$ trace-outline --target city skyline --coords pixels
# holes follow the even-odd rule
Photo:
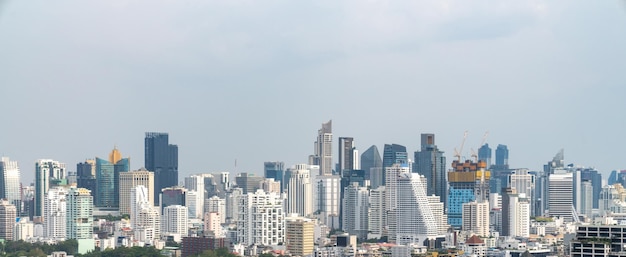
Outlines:
[[[219,171],[262,173],[265,161],[282,161],[287,166],[307,162],[320,123],[333,119],[333,138],[352,137],[360,153],[375,144],[382,154],[384,144],[402,144],[410,154],[420,148],[420,133],[436,133],[438,148],[444,152],[449,170],[454,148],[460,146],[464,130],[470,132],[462,155],[479,148],[484,131],[490,131],[487,141],[494,148],[499,144],[508,145],[510,167],[537,170],[558,151],[565,148],[566,162],[597,168],[606,178],[611,170],[624,169],[622,145],[626,145],[621,129],[626,123],[624,100],[626,55],[621,46],[626,45],[626,8],[621,1],[586,2],[577,1],[493,3],[488,1],[465,3],[393,1],[350,4],[335,2],[294,3],[289,2],[253,3],[193,2],[189,4],[152,1],[87,3],[34,1],[7,1],[0,3],[0,95],[6,96],[0,105],[4,112],[0,154],[18,162],[23,183],[33,182],[37,159],[51,159],[66,163],[71,171],[75,164],[109,151],[115,145],[132,160],[130,170],[140,169],[144,155],[143,134],[148,131],[165,131],[180,148],[179,179],[190,174]],[[117,122],[91,124],[96,117],[113,116]],[[333,164],[337,161],[337,143],[332,143]]]

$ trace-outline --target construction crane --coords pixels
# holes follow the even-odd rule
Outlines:
[[[468,134],[468,131],[465,131],[464,134],[463,139],[458,151],[457,150],[455,147],[454,152],[454,157],[457,158],[458,162],[461,162],[461,155],[464,145],[466,139]]]
[[[484,145],[489,134],[489,131],[486,131],[479,146],[480,147],[482,147]],[[475,160],[473,161],[478,162],[478,156],[476,152],[472,147],[471,149],[471,157]]]

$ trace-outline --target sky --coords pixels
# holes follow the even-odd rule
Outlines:
[[[96,157],[106,158],[114,146],[131,159],[132,170],[144,166],[144,133],[148,131],[169,132],[170,143],[179,145],[179,178],[195,173],[224,171],[262,173],[264,161],[283,161],[288,166],[308,162],[320,124],[332,119],[334,137],[351,136],[362,153],[371,145],[394,143],[406,145],[410,153],[419,149],[420,133],[436,133],[436,143],[449,159],[469,131],[462,154],[467,156],[481,144],[485,131],[490,131],[486,141],[494,149],[499,144],[508,144],[510,166],[538,170],[561,149],[565,149],[565,162],[596,168],[605,174],[616,169],[625,169],[626,85],[626,1],[443,1],[375,1],[371,0],[347,1],[189,1],[136,0],[88,1],[0,0],[0,154],[19,162],[24,184],[33,181],[36,159],[54,159],[65,163],[73,171],[77,162]]]

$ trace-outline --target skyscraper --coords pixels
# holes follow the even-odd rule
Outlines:
[[[382,178],[383,178],[382,184],[386,186],[386,179],[385,168],[390,167],[394,164],[404,165],[408,165],[408,159],[406,147],[401,145],[395,144],[385,144],[384,147],[382,169],[383,167],[383,174]]]
[[[357,235],[358,238],[363,239],[367,239],[368,229],[369,211],[369,193],[366,187],[359,186],[359,184],[355,182],[344,189],[344,195],[342,207],[342,229],[352,235]]]
[[[351,137],[339,137],[339,151],[338,158],[339,160],[337,174],[343,175],[344,171],[355,170],[359,169],[360,164],[358,160],[358,152],[355,147],[354,143],[354,139]]]
[[[592,201],[593,205],[592,207],[596,209],[599,208],[599,198],[600,192],[602,188],[602,174],[595,169],[591,168],[584,168],[581,173],[581,181],[589,181],[591,185],[592,189]]]
[[[332,140],[333,136],[332,131],[332,120],[322,124],[322,128],[318,131],[318,135],[314,145],[314,154],[310,156],[309,165],[318,165],[320,168],[319,175],[332,175],[332,167],[333,163],[332,158]]]
[[[284,174],[284,163],[282,162],[265,162],[264,165],[264,174],[265,178],[272,178],[280,183],[280,189],[282,193],[284,189],[284,184],[283,180]],[[318,174],[311,174],[312,176]]]
[[[397,208],[395,212],[396,216],[396,233],[395,237],[396,241],[401,244],[412,243],[422,243],[426,239],[433,239],[438,235],[439,225],[432,212],[426,193],[426,177],[416,173],[402,172],[397,179],[397,198]]]
[[[287,170],[285,175],[287,199],[286,209],[286,213],[297,213],[301,216],[308,216],[312,214],[314,205],[313,198],[313,189],[311,175],[307,164],[299,164]]]
[[[108,161],[100,158],[96,158],[96,188],[97,194],[95,198],[95,206],[100,207],[119,207],[120,196],[119,193],[119,183],[120,173],[129,171],[130,163],[130,158],[123,158],[120,152],[115,148],[110,152]]]
[[[13,227],[14,227],[17,215],[17,211],[16,207],[8,201],[4,199],[0,199],[0,239],[7,240],[13,240]]]
[[[77,188],[84,188],[91,191],[92,196],[97,195],[96,188],[96,165],[95,160],[89,159],[84,162],[76,164],[77,178]]]
[[[178,145],[169,144],[168,133],[150,132],[145,132],[145,168],[150,171],[154,172],[155,182],[155,194],[154,201],[156,206],[158,203],[158,194],[163,190],[161,189],[178,185]]]
[[[385,188],[386,190],[385,194],[386,200],[385,205],[386,209],[387,221],[387,236],[391,241],[395,241],[396,231],[398,223],[398,211],[397,213],[398,205],[398,199],[399,195],[398,188],[398,179],[401,175],[407,173],[411,173],[407,163],[396,163],[389,167],[385,167],[385,176],[386,184]]]
[[[120,198],[119,205],[120,209],[119,210],[121,215],[127,214],[131,214],[131,192],[133,188],[139,185],[143,185],[148,190],[150,203],[154,202],[153,198],[154,182],[154,174],[143,168],[135,171],[124,172],[120,173],[119,178],[119,193]]]
[[[369,238],[381,238],[384,232],[384,228],[387,222],[386,207],[386,189],[383,185],[374,189],[370,190],[369,203],[370,209],[368,217],[369,218],[368,225],[369,234],[368,235]]]
[[[0,160],[0,199],[5,199],[9,201],[9,203],[19,207],[20,204],[20,172],[17,161],[12,161],[7,157],[2,157]]]
[[[77,188],[73,187],[69,189],[66,201],[67,214],[66,225],[66,235],[68,239],[76,239],[78,246],[78,253],[84,254],[95,249],[95,243],[93,237],[93,198],[88,190],[83,188]]]
[[[478,150],[478,160],[480,161],[484,161],[486,164],[486,169],[490,169],[490,167],[492,164],[491,159],[492,161],[492,150],[489,146],[488,144],[483,144]]]
[[[35,187],[35,207],[34,216],[40,217],[44,217],[44,202],[45,196],[48,191],[50,184],[51,180],[62,180],[65,176],[66,172],[66,168],[65,164],[60,162],[48,159],[41,159],[36,162]]]
[[[262,189],[252,193],[252,192],[242,196],[238,203],[239,212],[237,222],[237,241],[245,246],[249,246],[254,244],[265,245],[276,245],[284,242],[285,228],[283,205],[283,199],[279,194],[273,193],[265,193]]]
[[[249,173],[241,173],[236,177],[235,178],[236,186],[243,189],[244,194],[257,192],[257,190],[261,188],[261,183],[264,179],[264,177],[255,176],[255,174]]]
[[[314,233],[315,221],[307,218],[292,215],[285,218],[286,227],[285,236],[286,245],[288,252],[294,256],[309,256],[314,253],[314,243],[315,237]]]
[[[67,217],[67,207],[66,203],[67,189],[60,187],[56,187],[48,190],[45,197],[44,207],[44,220],[43,224],[44,232],[44,237],[51,239],[66,239]]]
[[[470,201],[472,202],[463,203],[462,208],[463,208],[462,215],[462,229],[465,231],[471,231],[471,234],[475,234],[481,237],[489,237],[489,228],[490,224],[489,219],[489,203],[486,201],[479,202],[475,201]]]
[[[502,169],[508,169],[508,165],[509,151],[506,145],[499,144],[496,149],[495,154],[496,152],[496,160],[495,165],[499,166],[497,167],[502,167]]]
[[[509,176],[509,184],[508,182],[509,187],[515,189],[518,195],[523,195],[530,200],[534,199],[534,195],[536,190],[535,187],[535,176],[529,173],[527,169],[516,169],[514,173]],[[531,205],[531,213],[533,213],[535,206]]]
[[[435,195],[440,197],[440,201],[444,203],[447,202],[447,186],[448,186],[445,168],[446,164],[446,159],[443,155],[443,152],[438,149],[435,143],[435,134],[421,134],[421,151],[417,151],[414,153],[415,163],[413,166],[413,172],[418,173],[426,177],[427,183],[427,195]]]
[[[337,176],[326,175],[324,176],[316,176],[314,182],[314,202],[315,212],[319,213],[321,222],[333,228],[339,228],[340,200],[340,191],[341,177]]]
[[[548,205],[549,215],[552,217],[560,217],[567,221],[573,221],[573,174],[571,173],[558,172],[549,175],[548,191]]]
[[[376,145],[371,145],[366,151],[361,154],[360,163],[361,161],[361,169],[366,172],[366,176],[370,181],[371,188],[376,188],[383,185],[383,180],[382,159]]]

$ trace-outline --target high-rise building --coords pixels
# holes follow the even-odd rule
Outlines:
[[[492,150],[489,146],[488,144],[483,144],[478,150],[478,160],[480,161],[484,161],[486,164],[486,169],[490,169],[490,167],[492,164]]]
[[[321,222],[333,228],[339,228],[340,200],[340,190],[341,178],[338,176],[328,176],[319,176],[315,177],[314,192],[314,206],[315,212],[319,213]]]
[[[60,162],[48,159],[41,159],[36,162],[35,187],[35,205],[34,216],[40,217],[44,217],[44,208],[45,196],[48,191],[50,185],[52,180],[61,180],[65,178],[66,170],[65,164]]]
[[[144,185],[147,189],[149,194],[149,199],[150,203],[153,203],[154,178],[154,174],[150,172],[143,168],[135,171],[124,172],[120,173],[119,178],[120,214],[131,214],[131,207],[132,203],[130,201],[131,197],[130,196],[133,188],[139,185]]]
[[[105,160],[100,158],[96,158],[96,192],[98,193],[94,198],[95,206],[100,207],[119,207],[120,205],[119,185],[120,177],[120,173],[127,172],[129,171],[130,163],[130,158],[122,158],[121,153],[115,147],[109,155],[109,159]]]
[[[430,208],[435,220],[435,222],[437,226],[438,235],[445,235],[447,232],[449,227],[447,223],[447,214],[445,214],[444,210],[445,210],[443,201],[441,202],[439,197],[435,195],[430,195],[432,196],[427,196]]]
[[[549,174],[548,199],[548,205],[549,215],[552,217],[560,217],[567,221],[573,221],[573,174],[563,171],[555,171],[558,173]]]
[[[234,188],[226,195],[225,202],[225,209],[226,213],[225,218],[227,224],[236,224],[239,217],[239,213],[238,206],[240,199],[244,196],[242,188]],[[213,211],[209,207],[212,205],[207,200],[205,212]]]
[[[490,171],[486,170],[485,171],[486,163],[481,161],[475,162],[468,160],[461,162],[454,160],[452,164],[452,170],[448,172],[449,189],[448,198],[448,224],[456,228],[461,228],[463,220],[462,218],[463,204],[474,201],[480,202],[488,200],[489,190],[489,182],[491,175]]]
[[[96,188],[96,164],[94,159],[89,159],[84,162],[76,164],[77,182],[77,188],[84,188],[91,191],[92,196],[97,195]]]
[[[386,185],[386,179],[387,177],[385,173],[386,172],[385,168],[390,167],[395,164],[404,165],[408,165],[408,157],[406,147],[401,145],[395,144],[385,144],[383,154],[383,163],[382,167],[383,169],[383,185]]]
[[[8,201],[4,199],[0,199],[0,239],[7,240],[13,240],[14,236],[13,235],[13,231],[16,219],[17,214],[17,210],[16,206],[12,204]]]
[[[188,211],[187,207],[179,205],[171,205],[164,208],[163,211],[161,226],[161,233],[165,235],[179,235],[182,237],[187,236],[188,232]]]
[[[505,188],[502,193],[502,228],[501,235],[515,237],[528,237],[530,233],[530,199],[523,193],[517,192],[515,188]]]
[[[439,228],[438,224],[432,212],[426,193],[426,178],[418,173],[401,172],[396,180],[396,200],[397,200],[395,212],[396,216],[395,233],[395,239],[399,244],[416,243],[422,243],[427,239],[433,239],[438,236]]]
[[[496,149],[495,152],[496,157],[495,164],[496,165],[505,169],[508,169],[509,163],[508,165],[509,152],[508,147],[505,145],[499,144]]]
[[[66,203],[67,189],[60,187],[56,187],[48,190],[45,197],[44,206],[44,222],[43,226],[44,230],[43,233],[45,238],[54,239],[66,239],[67,223],[67,207]]]
[[[276,181],[272,178],[265,178],[261,183],[261,189],[262,189],[267,192],[273,192],[280,193],[282,192],[281,187],[281,183],[277,181]]]
[[[406,173],[410,173],[410,169],[406,163],[396,163],[389,167],[385,167],[385,178],[386,184],[385,188],[386,190],[385,194],[386,200],[385,204],[386,208],[387,222],[387,235],[390,241],[395,241],[396,231],[396,227],[398,223],[397,219],[398,217],[397,213],[398,203],[398,186],[397,181],[401,174]]]
[[[204,199],[203,199],[199,196],[203,193],[193,190],[189,190],[186,192],[185,199],[185,205],[188,209],[189,213],[189,218],[195,218],[200,219],[203,217],[204,213],[203,211],[204,207]]]
[[[244,194],[257,192],[256,191],[261,188],[261,183],[264,179],[264,177],[256,176],[254,174],[250,173],[240,173],[235,179],[236,186],[243,189]]]
[[[444,203],[447,202],[447,188],[448,186],[445,168],[446,164],[446,159],[443,155],[443,152],[438,149],[435,143],[435,134],[421,134],[421,151],[417,151],[414,153],[415,163],[413,166],[413,172],[418,173],[426,177],[427,181],[427,195],[436,195],[440,197],[440,201]]]
[[[301,216],[310,216],[314,213],[313,190],[312,181],[310,171],[307,164],[298,164],[286,171],[285,176],[287,198],[286,213],[297,213]]]
[[[3,219],[0,218],[0,220],[4,221],[8,221],[15,224],[13,227],[13,241],[17,241],[21,240],[25,241],[34,237],[34,222],[32,222],[29,218],[25,217],[21,217],[16,223],[15,220],[10,218],[12,217],[0,215],[0,217],[5,217],[7,218]]]
[[[160,205],[162,209],[168,206],[175,205],[179,205],[184,206],[186,202],[186,195],[187,191],[184,187],[180,187],[176,186],[175,187],[171,187],[165,188],[160,191],[162,191],[160,197]]]
[[[369,231],[368,238],[381,238],[383,235],[386,223],[387,223],[386,204],[386,189],[383,185],[374,189],[370,189],[369,204],[368,227]]]
[[[581,180],[584,181],[589,181],[592,187],[592,200],[593,206],[591,207],[595,209],[599,208],[599,198],[600,192],[602,188],[602,174],[595,169],[591,168],[584,168],[581,172]]]
[[[309,256],[313,254],[314,250],[314,245],[315,237],[314,232],[315,222],[314,220],[298,216],[291,215],[286,217],[285,218],[286,227],[285,232],[285,241],[288,252],[293,256]]]
[[[207,199],[206,200],[204,213],[208,213],[212,212],[220,214],[219,215],[221,224],[227,223],[226,222],[226,218],[227,214],[226,209],[226,200],[218,197],[219,196],[213,196]],[[240,192],[240,191],[235,190],[235,191]]]
[[[530,200],[535,199],[535,177],[533,174],[529,173],[527,169],[516,169],[513,174],[509,175],[509,179],[508,183],[509,187],[514,189],[518,194],[523,195]],[[531,205],[531,213],[534,213],[534,205]]]
[[[131,212],[130,217],[131,223],[131,227],[134,231],[135,237],[138,241],[146,243],[153,244],[155,240],[160,238],[161,232],[161,216],[158,210],[153,206],[153,202],[149,200],[152,195],[144,185],[138,185],[131,189],[130,200],[131,198]]]
[[[344,189],[344,195],[342,207],[342,229],[352,235],[357,235],[358,238],[367,240],[369,215],[369,193],[366,187],[361,186],[355,182]]]
[[[145,186],[150,196],[148,200],[152,203],[155,201],[151,198],[155,195],[151,192],[154,190],[154,173],[151,172],[143,168],[142,169],[126,172],[120,173],[119,177],[120,179],[119,184],[120,206],[120,214],[131,214],[131,208],[130,195],[133,188],[139,185]]]
[[[371,188],[376,188],[383,185],[383,178],[382,159],[376,145],[372,145],[364,152],[361,155],[360,161],[361,165],[361,169],[366,172],[366,178],[370,180]]]
[[[592,186],[592,182],[588,180],[583,180],[581,184],[581,206],[580,210],[578,210],[579,213],[588,216],[586,217],[591,217],[594,203],[593,200],[594,187]]]
[[[462,215],[462,230],[470,232],[481,237],[488,237],[490,224],[489,219],[489,203],[486,201],[479,202],[475,201],[470,201],[472,202],[463,203],[462,208],[463,208]]]
[[[333,175],[332,170],[333,161],[332,160],[332,140],[333,136],[332,131],[332,120],[322,124],[322,128],[318,130],[318,135],[314,145],[314,154],[310,156],[309,161],[309,165],[315,165],[319,166],[319,175]]]
[[[284,184],[283,180],[284,174],[284,164],[285,163],[281,162],[276,161],[278,162],[265,162],[264,165],[264,174],[265,178],[272,178],[276,181],[280,183],[280,187],[281,193],[283,192],[284,188]]]
[[[283,199],[279,194],[273,193],[266,193],[261,190],[259,190],[254,193],[249,193],[241,197],[238,206],[239,212],[237,222],[237,241],[245,246],[249,246],[254,244],[263,245],[277,245],[284,242],[285,228],[283,205]]]
[[[148,189],[145,185],[137,185],[132,187],[129,194],[130,204],[130,219],[131,227],[135,229],[136,223],[136,218],[140,209],[152,206],[151,195]]]
[[[214,237],[222,237],[223,235],[222,222],[222,218],[219,212],[206,212],[204,215],[204,235],[208,235]]]
[[[68,239],[75,239],[78,244],[78,253],[84,254],[95,249],[95,242],[93,238],[93,198],[89,190],[82,188],[71,187],[66,197],[66,210],[67,214],[66,225],[66,235]]]
[[[169,144],[169,137],[168,133],[150,132],[145,132],[145,168],[154,173],[155,183],[154,205],[158,205],[158,197],[162,189],[178,185],[178,146],[173,144]]]
[[[6,199],[12,204],[16,206],[20,206],[21,199],[20,194],[20,172],[17,161],[12,161],[7,157],[2,157],[0,160],[0,199]]]
[[[359,156],[354,144],[354,139],[351,137],[339,137],[339,145],[338,158],[339,160],[337,174],[339,175],[343,175],[344,171],[355,170],[360,169],[360,164],[358,158]]]

